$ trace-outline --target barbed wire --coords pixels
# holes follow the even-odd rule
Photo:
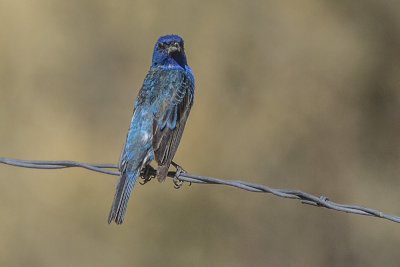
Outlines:
[[[324,207],[333,210],[362,215],[372,216],[389,220],[395,222],[400,223],[400,216],[391,215],[385,214],[377,210],[357,205],[341,204],[330,201],[327,197],[323,196],[318,197],[298,190],[278,189],[274,189],[267,186],[239,180],[227,180],[204,176],[187,173],[178,165],[174,164],[177,168],[177,172],[169,172],[167,176],[174,179],[175,188],[180,188],[184,182],[204,184],[221,184],[230,186],[253,192],[271,193],[276,196],[284,198],[301,200],[301,203],[319,207]],[[16,166],[29,168],[48,169],[58,169],[72,167],[79,167],[98,172],[118,176],[120,171],[114,171],[109,169],[118,169],[117,164],[95,164],[83,163],[75,161],[51,161],[29,160],[24,160],[0,157],[0,163]],[[150,167],[147,177],[141,177],[144,179],[144,183],[148,182],[155,174],[155,170]]]

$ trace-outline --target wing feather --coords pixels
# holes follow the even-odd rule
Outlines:
[[[169,78],[164,81],[168,83],[169,94],[159,94],[165,99],[159,99],[161,104],[156,107],[155,118],[153,124],[153,147],[155,159],[158,164],[157,176],[159,181],[163,181],[168,173],[168,169],[178,147],[189,112],[192,104],[193,94],[193,84],[190,78],[181,70],[175,70],[172,72],[168,73]]]

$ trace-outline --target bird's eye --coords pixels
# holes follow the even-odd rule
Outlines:
[[[158,45],[159,48],[162,49],[165,47],[164,43],[159,42]]]

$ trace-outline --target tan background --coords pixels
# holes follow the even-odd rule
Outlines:
[[[195,103],[175,160],[193,173],[229,179],[241,179],[280,188],[299,189],[343,203],[360,204],[400,216],[400,1],[163,1],[101,1],[1,0],[0,8],[0,156],[28,159],[57,160],[66,159],[79,161],[116,163],[130,122],[134,100],[149,66],[154,42],[161,34],[176,33],[185,39],[188,60],[196,77]],[[107,225],[106,220],[113,196],[116,177],[78,169],[52,170],[32,170],[1,165],[0,170],[0,266],[328,266],[399,266],[400,225],[389,221],[320,209],[268,195],[252,193],[222,186],[196,185],[175,190],[170,179],[162,185],[154,181],[144,186],[135,186],[123,226]]]

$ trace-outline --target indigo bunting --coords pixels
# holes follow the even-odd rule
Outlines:
[[[156,178],[162,183],[168,174],[168,170],[179,144],[193,102],[194,90],[194,78],[190,67],[188,66],[184,49],[184,43],[182,38],[176,35],[167,35],[159,37],[154,47],[151,66],[135,102],[133,115],[130,126],[118,165],[121,174],[116,185],[116,191],[109,215],[108,222],[114,221],[118,224],[122,223],[124,219],[128,202],[132,189],[142,170],[148,167],[151,161],[155,160],[157,164]]]

